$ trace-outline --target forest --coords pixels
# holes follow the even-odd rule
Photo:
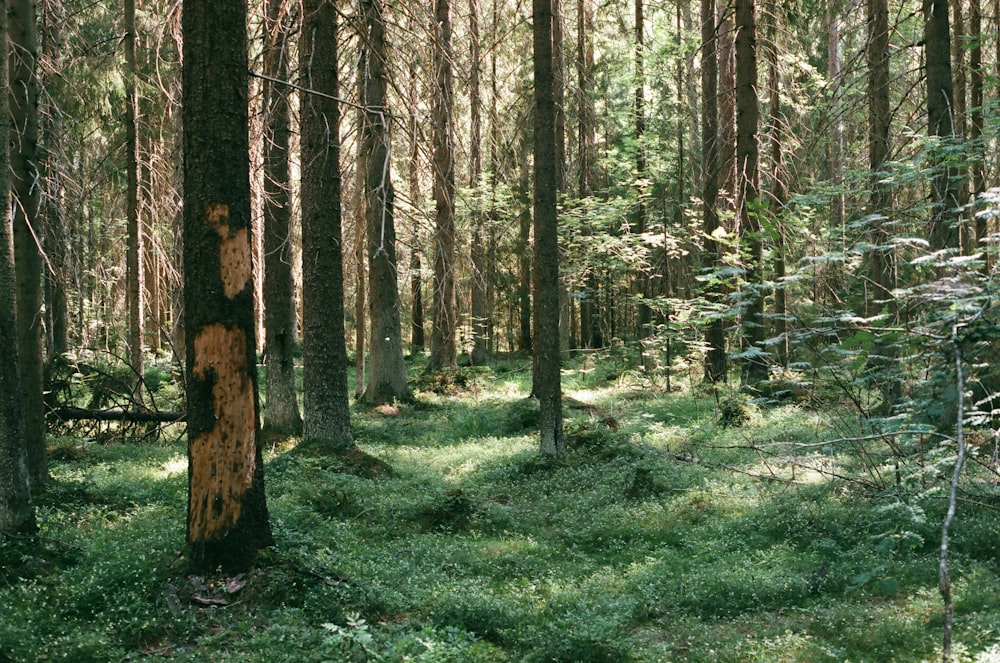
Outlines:
[[[5,0],[1,14],[0,196],[8,209],[0,232],[0,661],[930,661],[1000,661],[1000,380],[1000,306],[992,304],[1000,237],[1000,0],[625,0],[432,0],[124,0]]]

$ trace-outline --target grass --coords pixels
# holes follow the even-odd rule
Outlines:
[[[935,484],[926,479],[910,492],[896,484],[889,451],[872,443],[865,449],[833,442],[844,423],[835,404],[753,408],[741,423],[722,426],[722,403],[695,388],[667,394],[645,379],[604,371],[591,359],[565,371],[568,456],[556,463],[536,455],[535,406],[524,398],[529,376],[516,362],[428,383],[414,404],[389,415],[355,409],[352,422],[359,446],[394,469],[370,479],[345,470],[335,458],[293,452],[294,441],[266,453],[267,489],[275,544],[244,577],[194,576],[183,552],[187,468],[183,441],[138,444],[65,437],[52,440],[52,483],[36,497],[42,531],[36,540],[0,540],[0,661],[505,661],[916,661],[937,659],[943,617],[937,589],[937,550],[944,505]],[[988,661],[1000,657],[1000,520],[993,509],[965,503],[955,526],[952,555],[958,659]],[[980,505],[995,497],[976,493]]]

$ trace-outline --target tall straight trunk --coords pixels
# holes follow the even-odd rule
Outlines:
[[[969,37],[971,41],[969,68],[970,72],[970,89],[969,138],[973,151],[970,167],[971,191],[974,203],[986,189],[985,166],[984,121],[983,105],[984,101],[984,70],[982,58],[982,12],[980,0],[971,0],[969,13],[970,23]],[[984,269],[985,273],[989,273],[991,266],[991,256],[983,242],[988,234],[987,217],[975,215],[975,228],[976,250],[984,251],[985,260]]]
[[[127,228],[127,260],[126,291],[128,318],[128,361],[133,374],[133,397],[136,402],[143,401],[143,344],[145,335],[144,320],[143,256],[144,250],[143,226],[140,219],[138,147],[137,128],[138,102],[136,90],[136,15],[135,0],[124,0],[125,24],[124,42],[126,66],[125,85],[126,165],[127,185],[126,206]]]
[[[950,25],[948,0],[924,0],[924,18],[925,70],[927,90],[927,109],[929,134],[946,144],[954,138],[954,102],[952,74]],[[931,212],[929,238],[932,249],[959,248],[960,235],[958,225],[959,190],[958,173],[946,154],[946,145],[942,145],[934,158],[938,161],[931,184]]]
[[[422,353],[425,346],[424,319],[422,288],[422,265],[421,254],[422,248],[420,219],[421,215],[420,204],[421,197],[420,182],[420,128],[419,111],[420,97],[418,85],[417,61],[415,57],[409,64],[409,90],[410,140],[409,171],[408,175],[410,199],[414,210],[412,222],[412,247],[410,253],[410,259],[411,331],[410,336],[411,352],[415,354]]]
[[[45,451],[45,430],[43,396],[42,300],[42,258],[33,229],[39,227],[39,196],[37,160],[38,122],[37,40],[35,4],[32,0],[14,0],[7,5],[11,61],[9,66],[8,109],[12,126],[10,165],[13,217],[16,317],[18,325],[17,344],[20,371],[21,403],[25,443],[27,450],[29,476],[33,485],[41,486],[48,478]]]
[[[518,219],[518,225],[517,250],[519,279],[515,295],[518,303],[519,323],[518,348],[523,351],[529,351],[533,350],[532,339],[532,277],[530,247],[530,238],[532,226],[532,216],[529,204],[528,189],[529,185],[527,159],[523,159],[521,163],[520,188],[519,202],[522,206]]]
[[[893,293],[896,287],[896,275],[895,256],[886,222],[892,215],[892,195],[885,181],[885,170],[890,151],[891,130],[889,20],[887,0],[867,0],[868,45],[867,52],[867,90],[869,117],[869,161],[871,188],[868,213],[873,220],[869,228],[870,243],[874,246],[867,257],[869,273],[876,292],[865,299],[865,316],[870,317],[885,313],[887,327],[897,323],[897,304]],[[889,373],[882,378],[882,411],[888,413],[901,396],[899,379],[893,374],[897,350],[892,341],[878,344],[873,352],[875,367]]]
[[[337,9],[333,0],[304,0],[302,6],[303,18],[299,52],[299,67],[307,88],[318,94],[305,93],[301,102],[301,118],[303,301],[303,439],[342,450],[352,445],[348,399],[347,371],[348,367],[344,325],[343,250],[341,220],[340,123],[337,34]]]
[[[471,361],[473,365],[485,365],[488,352],[490,310],[487,304],[487,288],[488,268],[485,236],[487,232],[486,219],[481,204],[477,202],[472,212],[472,235],[470,244],[471,272],[471,320],[472,340]],[[479,24],[477,0],[469,0],[470,73],[469,78],[470,131],[469,186],[474,190],[479,191],[482,162],[481,142],[482,138],[480,76],[481,62]],[[477,195],[477,201],[482,199],[481,195]]]
[[[832,85],[833,91],[830,99],[832,120],[832,135],[829,147],[828,168],[828,176],[833,189],[831,209],[833,216],[833,222],[843,237],[845,226],[845,194],[842,188],[843,177],[844,127],[843,115],[840,44],[840,17],[838,13],[840,3],[835,0],[827,0],[826,16],[827,28],[828,77]]]
[[[406,379],[406,370],[403,357],[397,276],[396,241],[394,218],[394,193],[390,169],[386,58],[388,47],[386,36],[383,0],[361,0],[362,29],[360,67],[364,75],[362,103],[364,116],[361,138],[364,152],[365,178],[365,201],[367,258],[369,267],[369,312],[371,328],[370,360],[364,400],[372,405],[386,404],[397,400],[408,401],[412,398]]]
[[[15,313],[0,316],[0,346],[6,349],[0,356],[0,541],[6,535],[32,533],[37,527],[30,489],[21,404],[20,374],[19,370],[15,294],[15,273],[11,216],[3,213],[0,217],[0,310]],[[8,115],[4,112],[0,117],[0,209],[9,209],[9,177],[8,162],[11,133]],[[4,48],[0,53],[0,89],[8,89],[8,49]],[[0,44],[7,44],[7,4],[0,5]]]
[[[702,269],[715,272],[722,267],[723,250],[717,234],[722,230],[717,207],[720,171],[720,146],[718,104],[718,38],[715,0],[701,0],[702,67],[701,71],[702,91],[701,135],[702,139],[702,228],[704,235],[705,248],[702,258]],[[705,343],[707,347],[704,376],[706,381],[712,383],[725,382],[727,374],[727,360],[724,321],[719,313],[713,315],[705,331]],[[716,308],[723,306],[721,285],[714,276],[710,281],[706,293],[707,299]]]
[[[249,182],[248,93],[246,6],[243,0],[186,0],[183,9],[184,227],[184,305],[186,321],[188,464],[189,489],[187,537],[193,567],[206,570],[244,571],[251,566],[259,550],[273,544],[264,492],[264,474],[258,423],[259,411],[255,347],[253,248]]]
[[[367,319],[368,303],[366,241],[366,206],[365,183],[366,171],[363,144],[359,137],[357,141],[357,151],[355,165],[355,224],[354,251],[356,288],[354,305],[355,323],[355,398],[359,399],[363,396],[366,382],[366,365],[368,328]],[[364,121],[363,110],[358,111],[359,133]],[[422,347],[422,319],[421,321],[421,349]],[[359,71],[359,84],[361,83]]]
[[[64,135],[63,124],[60,112],[50,100],[64,66],[63,49],[63,28],[65,14],[61,0],[49,0],[41,4],[41,84],[43,88],[51,86],[41,112],[42,178],[42,199],[41,208],[43,219],[44,245],[50,268],[45,270],[44,295],[48,354],[49,360],[68,351],[70,319],[67,286],[71,277],[68,246],[71,240],[65,212],[66,185],[59,161],[62,157]]]
[[[457,366],[456,332],[455,255],[455,215],[454,206],[455,190],[453,116],[453,99],[450,0],[435,0],[432,30],[434,79],[432,119],[433,133],[433,189],[435,205],[433,320],[430,357],[426,368],[430,371]]]
[[[264,110],[263,185],[264,320],[266,343],[266,399],[264,411],[264,433],[279,435],[300,435],[303,423],[299,412],[294,369],[295,337],[294,285],[292,271],[291,187],[289,161],[290,153],[290,109],[286,91],[270,80],[263,80],[263,97]],[[287,4],[281,0],[267,0],[264,5],[265,17],[264,73],[270,78],[283,81],[289,78],[289,46],[290,18]],[[314,165],[310,161],[302,160],[307,169]]]
[[[766,337],[763,312],[763,244],[760,203],[758,126],[759,118],[756,12],[755,0],[735,0],[735,27],[737,138],[736,150],[737,168],[737,199],[741,242],[746,275],[741,296],[743,301],[742,332],[744,347],[742,378],[744,384],[752,384],[768,379],[768,368],[763,343]]]
[[[590,36],[593,26],[593,10],[591,0],[577,0],[577,19],[578,129],[578,149],[579,195],[581,199],[586,199],[592,194],[591,188],[594,135],[594,115],[593,104],[590,98],[594,64],[594,50]],[[581,342],[584,348],[597,348],[602,346],[599,309],[597,305],[599,298],[599,283],[596,275],[592,269],[586,276],[584,297],[580,301],[580,316]]]
[[[786,275],[786,248],[785,235],[782,221],[789,197],[784,163],[783,136],[786,124],[781,108],[781,87],[779,63],[779,52],[780,26],[777,21],[780,14],[780,5],[776,2],[771,8],[771,28],[770,60],[768,64],[768,79],[771,168],[771,195],[773,202],[775,234],[774,259],[774,307],[775,335],[779,340],[775,347],[775,357],[777,365],[787,369],[789,361],[789,339],[788,312],[784,279]]]
[[[495,325],[497,270],[497,216],[497,195],[501,130],[498,109],[498,100],[497,49],[490,47],[490,104],[489,108],[490,130],[489,184],[490,188],[489,221],[486,243],[486,261],[488,266],[486,276],[486,307],[489,314],[487,321],[488,352],[492,354],[498,350],[497,337]],[[492,0],[491,44],[497,44],[499,16],[499,0]]]
[[[719,82],[718,102],[719,106],[719,144],[720,174],[719,178],[720,194],[724,197],[719,206],[724,211],[733,213],[732,230],[738,232],[739,219],[736,210],[737,182],[736,157],[736,95],[735,48],[734,40],[735,30],[733,11],[733,0],[723,0],[725,4],[718,8],[721,15],[717,43]]]
[[[647,177],[647,162],[645,148],[646,119],[645,112],[645,72],[644,68],[645,44],[644,35],[645,31],[644,4],[643,0],[634,0],[634,64],[635,68],[634,97],[634,115],[636,150],[635,164],[637,181],[641,182]],[[638,338],[644,338],[650,335],[652,317],[648,299],[651,295],[649,274],[641,268],[636,277],[635,290],[640,299],[638,310]],[[647,231],[647,213],[644,188],[640,186],[638,191],[633,223],[633,232],[640,236]],[[647,365],[646,353],[642,352],[643,366]]]
[[[551,0],[533,0],[533,48],[535,117],[534,134],[534,241],[533,257],[534,287],[534,390],[540,405],[540,453],[557,457],[564,452],[561,395],[559,332],[559,264],[558,241],[556,139],[553,62],[553,21]]]

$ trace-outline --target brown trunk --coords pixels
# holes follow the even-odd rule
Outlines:
[[[955,135],[953,122],[954,104],[948,0],[924,0],[925,29],[924,33],[927,92],[927,107],[929,134],[939,139],[942,145],[934,158],[938,161],[936,171],[932,179],[931,194],[932,211],[930,220],[929,239],[932,250],[959,249],[960,235],[958,225],[959,190],[957,169],[948,161],[947,144],[953,140]]]
[[[472,234],[470,250],[471,266],[471,320],[472,338],[471,361],[473,365],[485,365],[488,352],[490,310],[487,304],[487,285],[488,271],[485,238],[487,232],[484,214],[481,205],[477,203],[472,212]],[[469,81],[470,107],[470,134],[469,186],[478,192],[482,167],[481,146],[480,42],[477,0],[469,0],[470,77]]]
[[[839,3],[834,0],[827,0],[828,77],[832,84],[833,91],[830,99],[833,131],[829,148],[828,175],[833,190],[832,203],[833,222],[843,237],[845,228],[845,196],[842,189],[843,173],[844,130],[841,87],[840,32],[840,18],[838,14]]]
[[[775,336],[779,339],[775,346],[775,357],[777,365],[787,369],[789,361],[789,335],[787,301],[784,280],[786,273],[786,249],[785,236],[782,221],[788,200],[788,194],[783,149],[784,116],[781,110],[779,52],[780,27],[777,23],[780,6],[775,4],[771,9],[771,42],[768,80],[771,142],[770,143],[771,161],[771,195],[774,203],[773,207],[775,232],[774,263],[774,306]]]
[[[702,227],[705,239],[705,249],[702,260],[702,269],[713,273],[722,267],[723,251],[717,233],[722,229],[717,208],[720,170],[718,101],[718,39],[715,0],[701,0],[702,68],[701,72],[702,86]],[[708,350],[705,362],[705,380],[711,383],[725,382],[727,374],[727,363],[724,321],[720,312],[716,312],[712,317],[705,331],[705,342]],[[716,277],[711,277],[706,292],[706,297],[714,309],[723,307],[721,284]]]
[[[184,299],[187,345],[187,398],[189,450],[189,494],[187,533],[192,565],[197,569],[236,571],[249,569],[259,550],[272,544],[263,480],[264,476],[259,438],[250,199],[247,101],[248,95],[246,28],[246,5],[240,0],[187,0],[183,10],[184,227]]]
[[[337,36],[337,10],[333,0],[304,0],[302,5],[303,19],[299,52],[301,73],[308,89],[322,94],[304,94],[301,103],[302,222],[303,270],[303,438],[338,450],[352,445],[348,399],[347,371],[348,367],[344,323],[343,248],[341,222],[341,189],[339,137],[340,121]]]
[[[289,161],[290,125],[287,91],[270,80],[263,80],[263,197],[264,309],[266,381],[266,398],[264,412],[264,431],[269,435],[300,435],[303,425],[297,401],[294,365],[295,341],[294,285],[292,275],[292,248]],[[289,77],[288,40],[290,17],[287,12],[287,4],[279,0],[267,0],[264,4],[264,74],[270,78],[285,81]],[[308,160],[302,159],[307,169],[313,164]]]
[[[645,148],[646,119],[645,114],[644,34],[645,28],[643,0],[635,0],[634,9],[634,38],[634,61],[635,69],[634,112],[636,150],[636,182],[643,182],[647,176],[647,162]],[[637,335],[640,339],[649,337],[652,317],[648,299],[651,295],[649,274],[641,269],[636,277],[635,292],[640,299],[638,308]],[[637,199],[633,222],[632,232],[640,237],[647,229],[647,213],[645,200],[646,190],[640,185],[636,193]],[[648,366],[647,352],[642,351],[642,366]]]
[[[129,365],[133,373],[134,385],[133,399],[140,404],[143,399],[143,346],[145,334],[144,323],[143,255],[144,251],[143,226],[139,218],[139,181],[137,125],[138,103],[136,91],[136,47],[135,0],[125,0],[124,6],[125,22],[124,44],[126,65],[125,82],[126,165],[127,187],[126,205],[127,227],[127,265],[126,288],[128,326],[127,340]]]
[[[983,135],[984,123],[983,105],[984,101],[984,71],[982,59],[982,13],[980,0],[970,0],[970,35],[971,43],[969,67],[970,71],[970,87],[971,101],[969,129],[969,137],[973,152],[970,167],[970,174],[973,202],[986,190],[985,169],[985,148]],[[989,273],[992,265],[992,258],[984,243],[988,230],[987,217],[975,215],[975,228],[976,250],[984,252],[984,273]],[[973,211],[978,208],[973,204]]]
[[[433,319],[430,356],[427,365],[428,372],[455,367],[457,363],[456,339],[455,248],[455,219],[454,206],[455,184],[454,159],[452,63],[450,0],[434,0],[433,43],[434,86],[432,115],[433,135],[433,188],[435,207]]]
[[[410,90],[410,132],[409,179],[410,198],[413,209],[411,250],[409,267],[410,271],[411,317],[411,352],[415,354],[422,353],[425,346],[424,319],[422,289],[422,269],[421,252],[422,248],[420,219],[421,215],[420,166],[419,160],[420,148],[419,96],[417,62],[415,57],[409,66]]]
[[[363,24],[360,61],[364,79],[362,105],[364,109],[362,140],[364,153],[365,177],[367,256],[370,277],[369,308],[371,331],[370,362],[364,400],[371,405],[390,403],[396,400],[410,401],[412,397],[406,381],[406,370],[403,358],[397,283],[396,241],[394,219],[394,197],[389,158],[389,132],[386,90],[388,84],[385,65],[387,50],[383,0],[362,0],[361,9]]]
[[[551,0],[533,0],[533,49],[535,120],[534,135],[534,326],[534,390],[540,404],[540,453],[557,457],[564,452],[562,426],[559,333],[559,256],[558,249],[557,184],[555,107],[553,93],[553,21]]]
[[[731,231],[738,232],[739,219],[736,213],[736,193],[737,189],[736,176],[736,100],[735,57],[734,40],[735,30],[732,0],[724,0],[725,4],[718,8],[722,16],[717,39],[718,66],[719,132],[719,152],[720,166],[719,185],[722,198],[719,206],[723,211],[734,212]]]
[[[18,357],[20,370],[21,406],[29,475],[33,485],[42,485],[48,477],[45,453],[45,431],[43,393],[42,307],[42,259],[33,228],[38,227],[39,189],[37,185],[38,85],[36,67],[37,39],[34,4],[31,0],[17,0],[7,5],[8,25],[11,47],[10,80],[8,101],[12,135],[10,157],[11,191],[13,195],[13,230]]]
[[[768,369],[764,347],[765,333],[763,310],[763,242],[760,216],[758,127],[759,117],[756,18],[755,0],[735,0],[735,27],[737,138],[736,150],[737,168],[737,200],[741,242],[745,267],[745,281],[741,295],[743,307],[742,325],[743,349],[743,362],[742,379],[744,384],[753,384],[768,379]]]
[[[21,392],[18,359],[17,325],[15,315],[0,315],[0,347],[7,348],[0,356],[0,537],[34,532],[37,527],[31,498],[21,405]],[[0,216],[0,311],[15,312],[15,274],[11,218],[7,213]],[[0,208],[9,210],[9,186],[8,153],[12,134],[7,114],[0,115]],[[0,54],[0,89],[8,89],[8,49],[4,48]],[[0,43],[7,44],[7,12],[4,6],[0,12]]]

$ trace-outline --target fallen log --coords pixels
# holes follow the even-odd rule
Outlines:
[[[81,420],[122,422],[133,423],[169,423],[186,421],[186,412],[166,411],[157,411],[145,409],[127,409],[119,408],[99,410],[68,406],[60,406],[49,409],[49,414],[62,421]]]

